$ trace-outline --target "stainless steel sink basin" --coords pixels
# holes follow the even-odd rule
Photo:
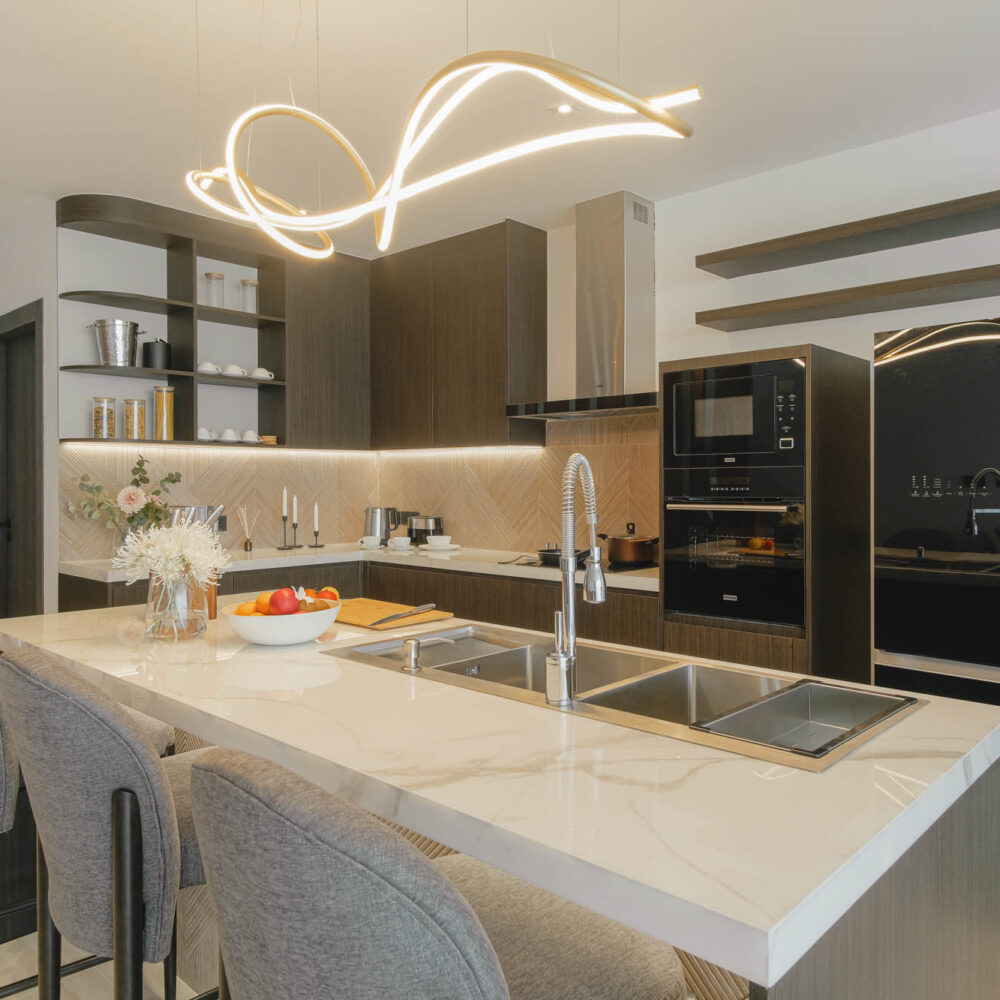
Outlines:
[[[577,646],[577,700],[564,711],[617,725],[815,771],[822,770],[920,704],[916,699],[818,682],[756,669],[683,662],[662,653],[591,645],[584,641]],[[473,624],[416,634],[424,642],[419,651],[417,676],[545,707],[545,655],[554,645],[551,636],[513,628]],[[409,667],[404,637],[398,636],[323,651],[332,655],[398,672]]]
[[[507,689],[508,696],[544,704],[545,684],[545,655],[552,647],[552,640],[531,632],[494,626],[468,625],[421,634],[415,637],[428,642],[420,650],[418,663],[423,676],[482,690]],[[578,649],[577,672],[577,689],[582,692],[604,687],[677,662],[658,655],[580,645]],[[407,659],[404,639],[396,637],[343,649],[327,650],[328,654],[399,670],[405,666]],[[434,643],[435,638],[450,641]]]
[[[916,702],[914,698],[844,687],[807,680],[751,705],[724,714],[712,720],[696,722],[695,728],[711,733],[726,736],[817,758],[824,756],[839,746]]]
[[[792,686],[795,680],[704,665],[688,664],[678,667],[670,667],[581,695],[580,702],[613,710],[685,725],[716,717],[756,702],[768,695]]]

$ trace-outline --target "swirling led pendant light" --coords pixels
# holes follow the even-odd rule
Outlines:
[[[542,56],[516,51],[491,51],[467,55],[443,67],[422,89],[408,118],[392,172],[378,187],[363,159],[347,137],[318,114],[290,105],[268,104],[249,109],[236,119],[227,136],[224,166],[188,172],[185,180],[189,189],[205,205],[233,219],[254,224],[283,247],[306,258],[328,258],[335,250],[327,232],[372,214],[378,248],[384,252],[390,244],[399,203],[424,192],[495,165],[547,149],[600,139],[631,136],[688,138],[693,129],[667,109],[701,99],[700,88],[691,88],[660,97],[642,98],[617,85],[571,65]],[[405,175],[415,156],[457,107],[486,82],[509,72],[526,73],[541,80],[579,104],[613,116],[638,116],[643,121],[621,121],[556,133],[508,146],[412,182]],[[359,172],[368,198],[342,209],[310,214],[255,184],[236,162],[241,138],[250,124],[267,117],[291,117],[317,128],[340,146]],[[216,184],[227,184],[237,204],[222,200],[211,191]],[[289,234],[310,234],[319,245],[303,242]],[[431,114],[431,104],[440,98],[440,106]]]

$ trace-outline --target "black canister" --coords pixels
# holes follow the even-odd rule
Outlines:
[[[142,344],[142,366],[148,368],[167,370],[171,368],[170,359],[170,345],[162,339],[156,339]]]

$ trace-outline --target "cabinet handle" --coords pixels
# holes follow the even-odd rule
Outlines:
[[[666,510],[689,511],[742,512],[787,513],[792,509],[792,505],[784,504],[760,504],[748,503],[718,504],[690,502],[692,503],[666,503]]]

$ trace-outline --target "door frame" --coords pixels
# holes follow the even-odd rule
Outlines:
[[[32,327],[34,344],[34,380],[35,402],[34,422],[35,444],[35,494],[39,499],[35,529],[36,533],[35,599],[38,615],[44,612],[45,580],[45,556],[44,427],[43,312],[43,299],[38,299],[0,316],[0,340],[8,340],[20,335],[25,327]]]

